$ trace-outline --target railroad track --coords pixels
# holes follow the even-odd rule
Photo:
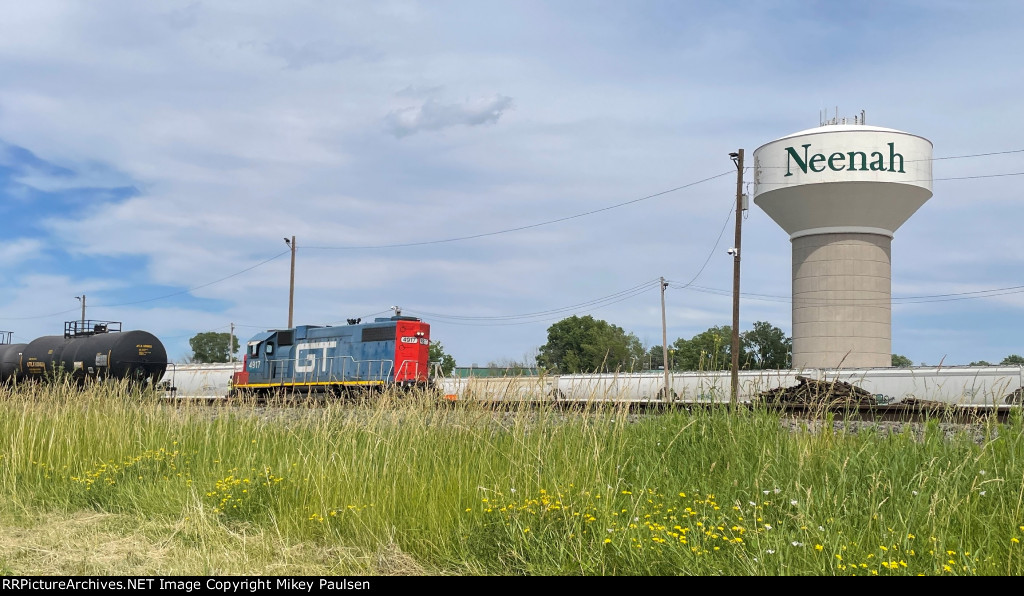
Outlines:
[[[871,421],[920,422],[931,420],[963,424],[993,419],[999,422],[1007,422],[1015,412],[1020,412],[1022,408],[1020,404],[976,405],[955,405],[915,400],[890,404],[812,404],[800,403],[778,404],[755,404],[749,401],[742,401],[735,407],[747,410],[759,407],[795,418]],[[729,409],[728,403],[643,400],[611,400],[499,399],[464,401],[450,401],[439,397],[438,404],[445,407],[473,406],[496,410],[540,409],[545,408],[567,411],[590,411],[611,408],[653,413],[670,411],[704,409]],[[373,396],[365,399],[343,398],[326,399],[322,396],[300,396],[285,398],[230,398],[222,396],[180,396],[160,398],[165,402],[181,405],[196,404],[207,406],[321,407],[330,403],[370,404],[381,396]]]

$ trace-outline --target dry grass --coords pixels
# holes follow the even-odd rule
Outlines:
[[[0,573],[24,576],[73,575],[149,576],[194,575],[426,575],[428,570],[394,544],[386,545],[376,552],[364,552],[356,548],[308,543],[287,543],[261,529],[233,529],[188,517],[174,520],[143,520],[125,515],[89,512],[78,512],[60,516],[23,511],[20,515],[0,514]]]

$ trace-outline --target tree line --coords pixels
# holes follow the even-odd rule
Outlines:
[[[662,345],[645,347],[636,335],[606,321],[588,315],[568,317],[548,327],[546,343],[540,347],[535,357],[536,365],[551,374],[654,370],[663,368],[664,353]],[[668,364],[670,370],[730,370],[732,360],[731,325],[712,327],[689,338],[679,337],[668,346]],[[740,368],[747,370],[790,369],[792,362],[792,340],[779,328],[764,321],[756,321],[750,329],[740,333]],[[200,363],[234,362],[239,346],[238,338],[225,333],[205,332],[193,336],[189,343],[194,353],[188,361]],[[429,361],[437,365],[439,373],[447,377],[456,366],[455,358],[446,353],[441,342],[435,339],[430,344]],[[898,354],[892,354],[892,367],[913,367],[911,358]],[[1012,353],[1001,361],[999,365],[1024,365],[1024,357]],[[990,362],[981,360],[972,362],[970,366],[992,366]],[[513,363],[513,368],[527,369],[532,367],[525,363]]]
[[[551,373],[568,374],[587,372],[640,371],[663,368],[665,351],[661,345],[645,348],[636,336],[615,325],[586,315],[569,317],[554,324],[548,329],[547,341],[540,349],[536,359],[539,366]],[[668,345],[668,365],[671,370],[726,370],[731,368],[732,356],[732,327],[727,325],[710,328],[688,339],[681,336]],[[792,358],[792,340],[780,329],[760,320],[749,330],[740,333],[740,367],[746,369],[788,369]]]

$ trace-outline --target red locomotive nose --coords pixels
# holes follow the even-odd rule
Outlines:
[[[429,365],[429,324],[411,320],[409,321],[400,321],[396,326],[395,360],[396,368],[395,382],[424,382],[428,381]]]

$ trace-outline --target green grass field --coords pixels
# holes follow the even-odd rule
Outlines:
[[[385,396],[369,405],[345,404],[287,409],[243,406],[171,405],[112,386],[87,389],[24,387],[0,392],[0,574],[175,574],[554,575],[1024,575],[1024,425],[1019,414],[1006,424],[980,422],[955,433],[938,421],[896,430],[809,422],[795,429],[770,412],[702,410],[643,415],[612,407],[578,412],[527,408],[498,413],[472,404],[441,404],[422,396]]]

